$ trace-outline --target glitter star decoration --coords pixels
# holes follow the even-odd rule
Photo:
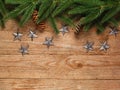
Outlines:
[[[33,41],[33,38],[37,38],[38,36],[35,34],[37,33],[30,30],[29,33],[28,37],[32,39],[30,40]]]
[[[110,48],[108,44],[107,45],[107,41],[106,41],[102,43],[101,44],[100,50],[103,51],[108,51],[106,50]]]
[[[23,56],[26,54],[28,54],[28,51],[29,45],[25,46],[21,45],[20,52],[22,55]]]
[[[43,45],[47,45],[47,48],[49,48],[49,47],[54,45],[52,41],[53,41],[53,37],[49,38],[50,37],[46,37],[44,42]]]
[[[110,27],[110,33],[108,34],[113,35],[115,35],[116,38],[117,35],[119,30],[115,27]]]
[[[94,43],[92,42],[88,42],[87,40],[87,43],[83,46],[87,51],[88,52],[93,50],[93,47]]]
[[[13,33],[14,39],[14,40],[18,40],[21,41],[21,38],[23,34],[20,33],[18,29],[17,32]]]
[[[63,36],[64,34],[69,32],[68,29],[68,27],[66,26],[64,26],[58,31],[62,32]]]

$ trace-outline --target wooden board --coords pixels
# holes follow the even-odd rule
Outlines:
[[[120,79],[120,56],[114,56],[116,57],[109,56],[104,55],[106,56],[99,55],[101,56],[96,56],[76,55],[53,55],[45,54],[41,54],[39,55],[27,55],[23,57],[20,55],[9,55],[3,56],[5,55],[0,56],[1,60],[0,61],[0,78],[50,78],[67,79]]]
[[[59,79],[61,80],[57,79],[0,79],[0,90],[120,90],[120,80],[115,80],[117,81],[113,80],[65,80]]]
[[[49,25],[46,29],[42,34],[38,30],[37,33],[39,37],[35,39],[33,40],[35,41],[30,41],[30,38],[28,38],[28,32],[30,28],[34,28],[34,23],[30,22],[22,28],[20,28],[20,32],[24,34],[22,38],[22,41],[13,41],[13,35],[12,37],[13,32],[15,32],[18,27],[18,26],[15,22],[11,20],[7,22],[6,27],[3,31],[3,29],[0,30],[0,90],[120,90],[120,34],[117,35],[117,37],[111,36],[109,34],[109,28],[107,28],[105,32],[101,35],[97,35],[94,28],[89,32],[81,32],[79,36],[75,36],[72,29],[70,29],[69,33],[68,33],[63,36],[61,33],[57,35],[55,35]],[[29,54],[24,56],[22,56],[20,52],[19,54],[19,49],[21,45],[22,44],[29,44],[30,48],[29,49]],[[51,46],[49,49],[41,43],[45,42],[44,41],[45,37],[51,37],[53,36],[54,38],[54,46]],[[87,41],[93,41],[94,43],[94,50],[89,52],[90,53],[86,53],[86,51],[83,47],[86,42]],[[100,46],[100,42],[104,41],[107,40],[109,45],[110,45],[110,49],[106,52],[102,51],[99,50]],[[59,29],[60,28],[60,24],[58,24]]]

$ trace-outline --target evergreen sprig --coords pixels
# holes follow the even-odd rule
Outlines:
[[[13,4],[21,4],[30,2],[34,2],[36,0],[5,0],[6,3]]]
[[[90,30],[91,27],[96,26],[97,30],[98,33],[103,32],[105,28],[108,24],[111,24],[117,27],[118,25],[119,20],[120,6],[120,1],[118,0],[5,0],[6,4],[15,5],[17,5],[17,7],[16,7],[6,15],[4,19],[15,18],[19,16],[23,16],[22,17],[20,21],[20,25],[23,26],[31,17],[33,12],[37,9],[38,11],[38,20],[35,22],[38,24],[42,22],[43,21],[48,20],[51,22],[51,26],[53,27],[55,32],[57,33],[59,32],[57,28],[56,19],[58,18],[66,24],[70,25],[74,27],[76,25],[73,23],[75,19],[81,17],[79,20],[77,20],[81,26],[83,26],[84,31],[86,31]],[[1,16],[6,13],[5,6],[2,1],[4,0],[1,0],[0,3],[0,12]]]
[[[57,27],[55,19],[51,16],[50,15],[49,19],[48,19],[55,32],[57,35],[59,32],[59,31]]]
[[[74,0],[75,4],[74,2],[75,5],[77,2],[77,6],[73,7],[68,13],[70,15],[82,15],[82,17],[79,21],[80,24],[83,25],[84,28],[82,28],[86,30],[84,31],[87,31],[91,28],[89,27],[96,26],[98,30],[97,32],[103,32],[107,24],[108,25],[110,23],[115,26],[117,27],[118,25],[118,17],[115,16],[118,15],[120,12],[120,1],[118,0]]]
[[[5,23],[4,19],[3,19],[7,12],[5,5],[5,3],[1,0],[0,1],[0,26],[4,27],[4,21]]]

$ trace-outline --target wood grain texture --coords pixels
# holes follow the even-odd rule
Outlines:
[[[120,80],[114,81],[116,80],[67,80],[51,79],[0,79],[0,90],[120,90]]]
[[[57,35],[53,32],[50,26],[48,25],[46,29],[42,34],[38,30],[37,33],[39,37],[34,39],[34,41],[30,41],[30,38],[28,38],[28,32],[30,28],[34,29],[34,23],[30,22],[20,29],[20,32],[23,33],[22,41],[13,41],[13,38],[12,33],[15,32],[18,27],[18,26],[15,21],[13,21],[9,20],[6,24],[6,28],[4,29],[0,29],[0,90],[120,90],[120,34],[117,35],[117,37],[111,36],[109,34],[109,28],[106,28],[106,30],[103,34],[99,35],[97,35],[94,28],[89,32],[81,32],[79,36],[75,36],[72,29],[70,27],[70,32],[66,34],[63,36],[61,33]],[[83,47],[87,40],[95,42],[94,46],[94,50],[89,52],[90,53],[86,53],[86,51]],[[29,49],[29,54],[22,56],[20,52],[19,54],[19,49],[21,44],[29,44],[30,48]],[[41,44],[44,42],[45,37],[50,37],[53,36],[54,38],[53,43],[54,41],[54,46],[51,46],[49,49],[44,45]],[[101,41],[102,42],[104,41],[107,40],[109,45],[110,45],[110,49],[106,52],[102,51],[99,51]],[[58,24],[59,29],[61,27],[59,23]]]
[[[0,78],[50,78],[67,79],[105,79],[120,79],[120,56],[116,56],[114,57],[110,56],[106,56],[100,55],[96,57],[96,56],[77,55],[54,55],[44,54],[44,53],[40,55],[27,55],[23,57],[20,55],[13,55],[11,58],[11,55],[1,56],[0,57],[1,58],[0,62]]]

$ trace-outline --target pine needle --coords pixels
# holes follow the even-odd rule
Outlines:
[[[6,0],[4,1],[8,4],[22,4],[30,2],[34,2],[36,0]]]
[[[98,34],[102,33],[105,29],[103,25],[99,23],[96,23],[97,30],[97,34]]]
[[[43,18],[45,14],[46,10],[49,9],[50,5],[51,5],[52,1],[48,0],[43,0],[42,3],[39,8],[38,14],[38,18],[37,23],[40,23],[43,19],[41,21],[41,17]],[[46,16],[47,16],[47,15],[46,14]],[[42,17],[42,16],[43,16],[43,17]]]
[[[7,11],[5,6],[2,0],[0,0],[0,12],[3,16],[6,15]]]
[[[111,18],[108,22],[114,26],[117,27],[119,26],[119,22],[114,18]]]
[[[65,16],[61,16],[59,17],[61,21],[62,21],[66,24],[70,26],[75,27],[75,25],[73,21],[73,19],[72,21],[69,17]]]
[[[85,24],[83,28],[83,29],[85,32],[89,31],[92,26],[92,23],[87,23],[89,24]]]
[[[103,23],[110,19],[111,18],[117,13],[120,12],[120,6],[118,7],[112,8],[112,9],[108,11],[102,19],[101,23]]]
[[[45,14],[41,14],[42,16],[40,18],[40,15],[37,21],[38,24],[48,18],[49,18],[49,15],[50,17],[53,12],[56,6],[56,3],[51,3],[51,4],[48,9],[43,13]]]
[[[49,17],[49,21],[52,27],[56,34],[60,33],[59,32],[58,27],[57,29],[57,25],[54,18],[51,16]]]
[[[28,7],[30,8],[27,8],[27,10],[24,14],[20,22],[20,26],[22,26],[29,20],[32,15],[34,10],[36,7],[36,6],[37,5],[33,4]]]
[[[80,24],[84,24],[83,25],[91,22],[97,18],[98,18],[99,14],[100,15],[98,10],[95,11],[97,12],[93,12],[89,14],[85,17],[80,20]]]
[[[26,3],[24,4],[23,4],[19,6],[9,13],[8,12],[8,16],[7,14],[4,19],[14,18],[18,16],[25,11],[30,4],[31,3]]]
[[[61,1],[61,3],[59,5],[55,10],[52,15],[54,17],[62,13],[67,9],[73,4],[73,1],[71,0],[63,0],[65,1]]]

